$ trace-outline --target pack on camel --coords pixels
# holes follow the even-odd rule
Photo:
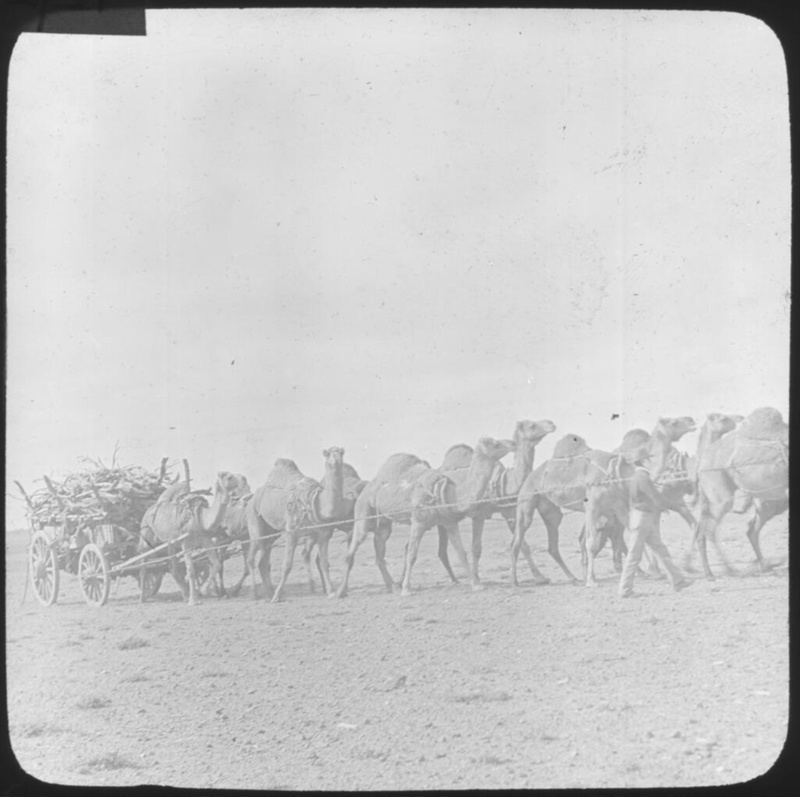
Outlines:
[[[507,468],[500,462],[496,462],[484,500],[465,516],[472,520],[472,574],[474,582],[479,582],[479,562],[482,551],[482,537],[485,522],[498,512],[502,516],[513,534],[516,515],[516,499],[522,484],[532,470],[536,446],[549,434],[557,429],[550,420],[531,421],[523,420],[516,424],[512,438],[516,446],[513,467]],[[474,451],[469,445],[454,445],[449,449],[439,470],[457,484],[466,479]],[[447,549],[448,536],[445,526],[439,526],[439,557],[453,582],[457,581],[450,564]],[[535,578],[542,576],[533,562],[529,546],[523,541],[520,548]]]
[[[363,490],[356,502],[354,531],[345,559],[345,574],[335,596],[345,598],[356,551],[369,533],[373,533],[376,561],[388,591],[394,591],[395,585],[386,567],[385,559],[386,543],[391,534],[393,522],[411,526],[402,582],[402,595],[410,595],[410,579],[422,535],[427,529],[440,525],[445,528],[449,541],[455,548],[461,565],[476,589],[480,585],[472,578],[458,530],[458,521],[477,507],[484,496],[497,461],[516,447],[512,440],[499,441],[485,437],[477,441],[465,479],[458,485],[444,473],[414,455],[401,453],[392,455]]]
[[[706,540],[711,539],[722,559],[726,572],[734,573],[723,552],[716,537],[717,528],[725,514],[733,508],[737,490],[752,497],[753,515],[748,525],[747,535],[760,569],[765,572],[769,567],[762,554],[759,542],[760,531],[768,520],[788,509],[788,426],[777,409],[766,407],[752,411],[737,428],[715,437],[711,429],[711,415],[708,422],[710,440],[701,439],[702,447],[698,454],[698,481],[700,516],[697,541],[705,575],[710,579],[714,579],[708,563]]]
[[[537,509],[544,522],[548,537],[548,552],[573,584],[580,583],[564,562],[559,549],[559,529],[564,511],[577,511],[586,513],[587,523],[580,536],[586,586],[595,586],[594,571],[594,559],[607,540],[611,541],[614,554],[615,569],[621,570],[621,559],[625,551],[624,530],[627,523],[627,497],[619,482],[618,468],[629,468],[618,455],[590,448],[583,438],[574,434],[567,434],[557,443],[551,458],[529,474],[518,493],[514,537],[511,548],[511,579],[514,586],[518,586],[516,563],[525,535]],[[550,580],[541,575],[540,583],[546,583]],[[591,535],[588,529],[591,516]],[[591,540],[591,545],[585,545],[587,539]]]
[[[696,487],[695,477],[688,456],[677,449],[674,444],[687,434],[696,430],[696,423],[689,415],[677,418],[661,417],[650,435],[647,466],[652,481],[662,499],[664,511],[674,511],[680,515],[694,534],[697,524],[696,520],[686,504],[686,499],[694,494]]]
[[[220,474],[215,484],[213,502],[210,506],[204,496],[196,492],[190,492],[188,480],[171,485],[145,513],[141,522],[138,552],[143,553],[163,543],[172,543],[181,549],[186,569],[186,580],[180,572],[171,545],[167,549],[172,575],[189,604],[199,603],[197,596],[197,580],[191,552],[198,549],[209,549],[209,558],[213,567],[218,556],[215,546],[214,534],[218,529],[228,502],[228,496]],[[139,570],[140,602],[145,601],[145,577],[147,568],[144,564]],[[175,541],[185,534],[189,535],[179,543]]]
[[[255,578],[256,560],[264,589],[264,597],[275,602],[280,601],[293,561],[295,550],[300,540],[310,535],[316,536],[320,552],[321,572],[327,591],[333,590],[329,579],[328,544],[337,521],[345,521],[346,503],[344,499],[344,449],[336,447],[324,450],[325,476],[321,482],[303,475],[291,459],[278,459],[263,486],[257,489],[247,506],[246,515],[250,543],[247,559],[247,569],[253,579],[254,597],[258,597]],[[270,574],[270,560],[272,547],[279,536],[285,540],[285,552],[281,578],[277,588],[273,590]]]

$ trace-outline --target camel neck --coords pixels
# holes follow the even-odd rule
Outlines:
[[[532,470],[535,456],[535,450],[536,444],[531,441],[525,441],[518,443],[517,448],[514,454],[514,464],[512,468],[506,470],[507,475],[506,480],[506,492],[509,494],[515,494],[519,492],[523,483]]]
[[[337,516],[341,510],[344,486],[344,478],[341,466],[335,467],[330,467],[326,466],[326,471],[321,483],[322,489],[319,495],[318,502],[318,509],[320,517],[326,519],[331,519]]]
[[[648,469],[651,476],[654,480],[658,478],[666,468],[670,454],[674,447],[671,438],[660,430],[656,429],[651,435],[650,454],[650,460],[648,464]]]
[[[205,531],[210,531],[216,528],[220,523],[228,503],[227,496],[218,484],[215,489],[214,500],[213,504],[203,513],[203,526]]]
[[[475,452],[473,455],[467,477],[463,483],[457,486],[456,496],[457,510],[461,513],[466,513],[475,508],[483,497],[495,466],[497,460]]]
[[[701,431],[698,442],[696,455],[699,462],[711,445],[721,438],[722,432],[709,426],[708,424],[704,424]]]

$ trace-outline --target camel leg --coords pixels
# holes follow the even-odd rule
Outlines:
[[[310,537],[306,537],[303,542],[301,554],[306,572],[308,582],[309,592],[313,594],[315,591],[315,585],[313,575],[313,569],[311,565],[311,556],[315,541]]]
[[[759,539],[760,532],[764,525],[772,518],[780,514],[788,508],[788,502],[784,501],[765,501],[755,500],[755,512],[748,525],[747,534],[748,539],[755,554],[757,563],[762,572],[768,571],[770,567],[764,558],[761,551]]]
[[[333,591],[333,586],[330,578],[329,561],[329,544],[333,534],[333,530],[327,530],[319,533],[315,562],[320,575],[323,591],[326,595],[330,595]]]
[[[255,600],[261,597],[268,599],[272,597],[271,585],[267,586],[269,578],[269,569],[268,558],[273,538],[267,536],[273,531],[262,518],[253,512],[248,511],[247,520],[249,543],[246,559],[247,572],[251,577],[253,585],[253,599]],[[264,594],[259,596],[259,581],[263,589]],[[265,571],[264,559],[268,559]],[[259,578],[255,577],[258,571]]]
[[[238,595],[249,571],[248,572],[247,558],[249,550],[249,543],[242,542],[243,568],[243,573],[236,585],[229,590],[228,589],[228,594],[233,597]]]
[[[171,575],[181,591],[184,600],[188,600],[189,592],[186,580],[180,572],[177,554],[173,553],[173,546],[170,544],[167,549],[167,555],[169,558],[169,563]]]
[[[715,580],[709,566],[707,552],[707,541],[710,540],[722,562],[723,567],[727,575],[736,575],[735,569],[730,565],[718,540],[717,536],[719,524],[732,505],[732,497],[719,503],[708,500],[703,508],[698,528],[697,542],[705,575],[710,580]]]
[[[253,585],[253,598],[257,600],[259,596],[258,592],[259,578],[256,577],[256,573],[259,568],[257,565],[257,560],[262,552],[263,543],[254,541],[250,544],[246,559],[246,564],[247,572],[251,577]]]
[[[271,555],[275,541],[275,537],[266,541],[263,551],[263,555],[259,562],[259,571],[262,582],[265,587],[265,598],[270,601],[274,594],[274,587],[271,578]]]
[[[199,594],[205,596],[209,595],[212,585],[217,592],[219,598],[225,597],[224,587],[222,580],[222,559],[217,550],[211,549],[207,554],[210,563],[210,567],[208,575],[205,581],[199,588]]]
[[[609,518],[606,527],[606,532],[612,547],[612,556],[614,564],[614,571],[621,574],[623,567],[623,559],[628,555],[628,549],[625,540],[623,523],[614,518]]]
[[[538,510],[546,528],[548,540],[548,552],[552,559],[555,561],[572,584],[576,585],[580,584],[580,580],[575,577],[565,563],[560,553],[559,544],[559,529],[563,514],[562,510],[554,503],[543,498],[539,503]]]
[[[441,525],[437,526],[438,536],[438,557],[442,563],[452,583],[459,583],[452,569],[448,554],[448,536],[446,528]],[[401,584],[405,574],[405,569],[401,578]]]
[[[298,534],[293,530],[288,530],[284,535],[285,545],[283,566],[280,580],[271,600],[274,603],[281,602],[284,589],[290,572],[292,568],[293,559],[298,542]]]
[[[585,585],[588,587],[594,587],[598,586],[594,572],[594,561],[601,548],[604,541],[602,539],[597,527],[598,523],[598,513],[596,503],[596,499],[591,489],[587,489],[586,516],[586,533],[585,548],[586,554]]]
[[[186,566],[188,587],[189,590],[188,605],[196,605],[201,602],[197,596],[196,577],[194,563],[191,552],[188,548],[184,548],[184,561]]]
[[[484,528],[485,520],[484,516],[479,516],[472,519],[472,538],[471,542],[472,564],[472,581],[473,585],[480,582],[479,571],[479,564],[482,553],[482,537]],[[512,534],[513,532],[513,524],[512,526]]]
[[[514,530],[514,534],[510,548],[511,564],[511,582],[513,588],[518,588],[519,584],[517,574],[517,562],[520,550],[524,541],[524,536],[532,521],[534,510],[536,506],[535,495],[532,500],[518,500],[517,504]]]
[[[531,550],[527,542],[522,538],[520,545],[520,550],[527,562],[536,583],[539,584],[549,584],[551,580],[540,571],[533,561]],[[513,540],[516,520],[515,516],[515,510],[512,510],[514,514],[506,514],[501,512],[507,524]]]
[[[406,550],[406,560],[402,582],[401,595],[406,596],[411,595],[411,574],[413,566],[417,558],[419,546],[422,536],[426,530],[424,526],[416,520],[412,520],[409,537],[409,541]]]
[[[145,602],[145,581],[147,569],[146,565],[143,563],[139,570],[139,600],[140,604]],[[138,553],[143,553],[143,551],[139,549]]]
[[[385,584],[386,590],[390,593],[395,591],[396,585],[391,576],[386,565],[385,557],[386,551],[386,544],[391,534],[392,528],[391,522],[381,519],[378,523],[374,533],[374,546],[376,562]]]
[[[335,593],[331,593],[331,597],[335,596],[340,599],[346,597],[347,593],[349,578],[354,562],[356,552],[366,537],[368,532],[375,529],[375,518],[361,517],[356,520],[353,533],[345,558],[345,572],[341,583],[338,589]],[[368,505],[365,509],[367,516],[374,514],[374,507]]]
[[[481,588],[479,580],[475,571],[471,571],[468,561],[465,549],[460,538],[459,528],[458,523],[452,523],[445,526],[449,540],[455,549],[461,566],[469,579],[474,590]]]

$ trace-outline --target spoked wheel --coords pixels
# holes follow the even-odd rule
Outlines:
[[[56,553],[46,536],[41,532],[36,532],[32,539],[29,553],[30,571],[34,592],[38,601],[45,606],[50,606],[56,602],[59,590],[59,571]]]
[[[93,544],[87,544],[81,552],[79,561],[78,572],[81,589],[86,602],[95,606],[105,605],[108,599],[110,588],[109,566],[105,555],[99,547]]]
[[[155,596],[158,592],[162,583],[164,572],[161,570],[157,570],[149,569],[145,571],[144,580],[144,598],[149,599]],[[139,577],[137,574],[137,580]]]

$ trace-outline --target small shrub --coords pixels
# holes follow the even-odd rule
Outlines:
[[[122,678],[122,682],[134,683],[141,682],[145,682],[151,680],[149,676],[143,673],[136,673],[129,676]]]
[[[473,759],[473,762],[478,764],[497,765],[502,765],[508,763],[510,763],[511,759],[502,759],[496,756],[492,755],[484,755],[476,759]]]
[[[452,702],[462,703],[485,702],[503,702],[511,699],[511,695],[503,691],[497,692],[477,692],[459,695],[454,695],[449,698]]]
[[[87,768],[97,770],[141,769],[141,765],[122,756],[116,752],[98,757],[87,762],[84,769]]]
[[[89,696],[84,698],[83,698],[76,703],[76,708],[83,710],[104,708],[111,705],[110,699],[97,696]]]
[[[32,723],[24,727],[21,732],[25,738],[35,738],[63,733],[63,729],[59,727],[46,722],[42,722],[38,723]]]
[[[129,650],[141,648],[149,646],[151,644],[146,640],[133,636],[123,641],[117,646],[121,650]]]

